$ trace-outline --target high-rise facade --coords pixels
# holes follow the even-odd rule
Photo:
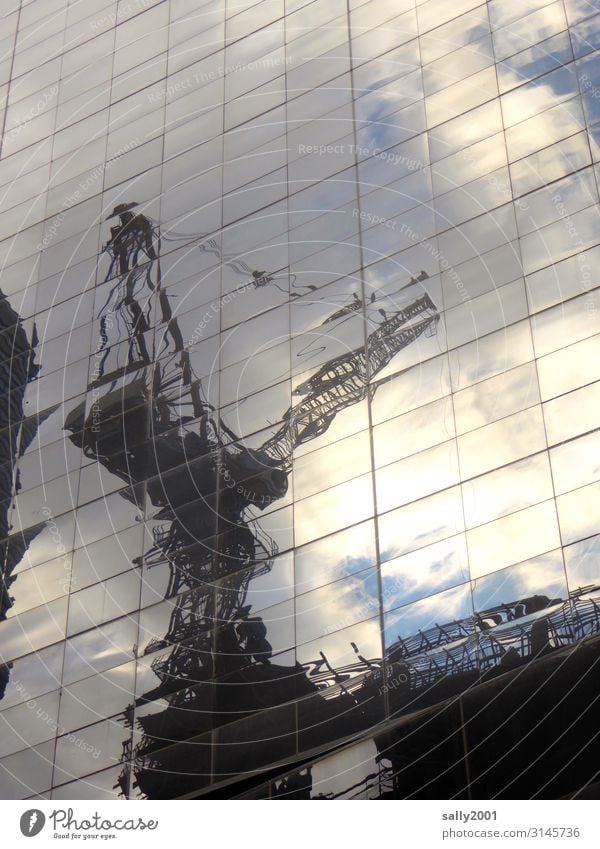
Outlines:
[[[600,8],[598,0],[209,0],[2,0],[1,78],[0,348],[1,404],[0,797],[473,798],[585,795],[597,783],[600,626],[600,303],[599,296]]]

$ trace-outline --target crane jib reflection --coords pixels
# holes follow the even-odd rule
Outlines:
[[[328,360],[294,390],[300,400],[282,414],[282,426],[258,448],[250,449],[222,420],[204,392],[162,282],[160,227],[134,209],[136,204],[120,204],[110,218],[119,217],[106,248],[110,262],[103,285],[109,290],[99,317],[100,332],[91,384],[92,404],[87,414],[82,404],[66,418],[72,441],[128,484],[123,495],[143,508],[145,496],[155,508],[154,544],[141,559],[147,568],[168,568],[170,575],[165,597],[175,597],[166,633],[151,638],[143,651],[151,660],[157,686],[137,700],[137,706],[167,698],[168,705],[161,713],[137,717],[144,734],[133,755],[141,762],[173,736],[169,716],[182,738],[203,731],[201,682],[233,675],[251,665],[272,682],[268,699],[279,704],[291,698],[284,681],[291,670],[274,664],[266,626],[245,601],[250,582],[271,569],[278,551],[276,543],[246,516],[249,507],[266,508],[285,495],[294,449],[324,433],[339,413],[376,391],[375,378],[396,354],[423,334],[434,333],[440,315],[428,294],[420,295],[393,312],[382,310],[365,346]],[[332,675],[338,684],[347,676],[344,670],[331,670],[325,655],[294,684],[295,696],[317,692]],[[248,294],[259,286],[282,285],[281,276],[253,271],[239,288]],[[364,304],[355,296],[350,306],[333,312],[322,324],[344,322],[351,313],[361,313]],[[160,348],[151,334],[153,320],[164,328]],[[151,782],[151,773],[143,768],[137,774],[138,785]],[[226,579],[227,593],[213,593],[214,582]],[[231,267],[246,276],[249,268],[235,259]],[[357,648],[357,664],[371,670],[373,663],[361,657]],[[408,282],[416,290],[426,273]],[[212,240],[206,250],[218,254],[218,245]]]

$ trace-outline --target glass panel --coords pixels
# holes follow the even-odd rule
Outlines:
[[[333,178],[295,193],[289,198],[290,219],[292,227],[299,227],[323,214],[342,207],[355,201],[356,197],[355,168],[351,167]],[[329,215],[329,220],[336,216]]]
[[[518,247],[518,241],[502,246],[443,271],[441,277],[444,304],[447,309],[464,303],[468,300],[495,289],[522,276],[522,269]]]
[[[577,79],[573,65],[569,65],[555,70],[502,96],[501,100],[505,126],[509,127],[532,117],[545,110],[555,106],[578,93]]]
[[[403,232],[401,216],[410,209],[411,228],[418,227],[422,236],[431,231],[433,219],[430,213],[424,212],[419,213],[419,204],[428,204],[433,196],[430,169],[425,169],[387,185],[384,175],[379,176],[383,185],[382,189],[371,190],[373,185],[368,182],[360,184],[370,192],[362,197],[360,211],[353,214],[363,222],[364,230],[370,231],[363,236],[363,243],[369,259],[378,257],[383,253],[392,253],[405,244],[408,235],[409,244],[414,241],[412,234]],[[401,166],[394,166],[396,170],[402,171]],[[402,145],[394,150],[399,150],[406,146]]]
[[[369,0],[369,2],[360,4],[355,8],[351,8],[350,20],[353,34],[357,34],[361,31],[370,29],[387,21],[396,13],[403,12],[413,6],[412,0],[399,0],[393,3],[388,0]]]
[[[565,174],[582,169],[591,164],[590,151],[586,133],[580,133],[513,163],[510,168],[514,195],[520,195],[557,180]]]
[[[395,147],[380,153],[375,153],[371,158],[363,159],[359,162],[360,191],[363,196],[369,194],[376,187],[387,187],[396,183],[401,187],[405,183],[399,183],[400,179],[424,168],[428,161],[429,157],[426,137],[417,136]]]
[[[600,246],[580,253],[575,256],[536,272],[526,278],[527,293],[531,312],[539,312],[553,305],[567,300],[593,288],[600,280],[599,274],[596,270],[596,264],[600,256]],[[539,202],[547,204],[549,199],[543,194]],[[581,202],[585,202],[587,198],[583,197]]]
[[[140,573],[136,570],[124,574],[71,595],[69,601],[69,613],[67,631],[69,636],[116,618],[134,610],[139,606],[140,594]]]
[[[452,404],[450,398],[445,398],[431,404],[423,406],[412,412],[390,420],[376,427],[373,433],[375,462],[376,468],[423,450],[438,443],[444,442],[455,435]]]
[[[489,136],[494,135],[502,130],[502,115],[499,102],[495,100],[478,107],[430,130],[428,134],[432,162],[436,161],[472,146]]]
[[[296,633],[296,641],[300,644],[314,640],[316,637],[338,631],[363,620],[369,619],[379,612],[378,574],[376,569],[370,569],[313,591],[296,597],[295,617]]]
[[[540,358],[537,362],[542,401],[600,379],[600,336],[595,336],[581,342],[571,345],[556,352]]]
[[[328,534],[335,530],[360,522],[373,514],[373,496],[371,475],[365,475],[352,481],[333,487],[326,491],[296,503],[294,507],[295,537],[295,545],[301,545],[311,540]]]
[[[279,18],[283,17],[284,13],[284,5],[283,0],[276,2],[273,0],[268,0],[268,2],[254,4],[251,9],[239,13],[232,17],[228,17],[226,23],[226,35],[227,43],[244,37],[249,34]]]
[[[409,369],[395,377],[376,384],[376,393],[372,405],[373,420],[375,424],[449,394],[450,390],[450,376],[447,356],[444,355],[425,362],[418,366]]]
[[[463,479],[476,476],[496,467],[504,465],[520,458],[544,449],[547,446],[541,407],[537,406],[523,411],[464,435],[457,438],[461,472]]]
[[[429,249],[411,248],[399,254],[370,265],[366,271],[367,293],[370,298],[390,299],[387,303],[376,303],[375,299],[367,306],[367,312],[371,325],[380,324],[381,314],[377,311],[381,306],[389,312],[398,310],[398,306],[407,307],[427,294],[434,304],[439,303],[440,299],[437,254],[433,258],[430,244]],[[405,231],[416,238],[417,234],[411,224]],[[416,218],[415,227],[420,222],[429,223],[429,218]],[[419,306],[427,306],[432,309],[431,305],[426,301]],[[413,269],[421,269],[417,274]]]
[[[372,29],[359,35],[353,29],[352,38],[353,65],[357,65],[404,43],[416,37],[417,33],[417,18],[415,11],[411,9],[405,13],[386,22],[384,26],[377,29]]]
[[[13,604],[9,605],[5,615],[13,617],[40,605],[45,604],[69,592],[71,575],[71,558],[68,554],[49,562],[19,573],[14,584],[10,584],[10,577],[7,582],[10,587]]]
[[[217,587],[217,604],[220,609],[229,610],[233,607],[239,605],[240,597],[239,583],[248,584],[243,596],[244,607],[251,608],[252,615],[287,600],[293,596],[294,588],[294,560],[292,551],[279,557],[275,558],[268,569],[254,568],[225,579]]]
[[[4,663],[64,639],[67,610],[67,598],[62,598],[24,613],[19,616],[0,622],[0,637],[2,644],[2,658]]]
[[[464,530],[463,508],[460,487],[454,487],[378,517],[380,557],[382,562],[454,535]]]
[[[273,795],[279,798],[343,799],[362,800],[379,798],[380,789],[378,783],[372,779],[379,771],[379,754],[374,740],[368,739],[331,756],[318,761],[313,764],[306,778],[300,774],[298,778],[288,782],[288,787],[277,787]],[[306,781],[306,795],[292,795],[291,788],[296,784],[301,788]]]
[[[468,219],[501,206],[512,196],[508,168],[505,166],[493,172],[453,191],[447,192],[436,200],[435,204],[441,227],[457,226]]]
[[[347,478],[356,477],[370,470],[371,464],[369,432],[365,431],[328,447],[306,454],[302,457],[294,460],[293,468],[294,482],[294,495],[296,499],[301,499],[342,482]]]
[[[600,309],[598,309],[598,295],[596,291],[574,299],[535,315],[532,319],[532,331],[536,354],[538,358],[550,352],[598,333],[600,329]],[[552,233],[547,233],[548,238]]]
[[[124,747],[131,737],[131,728],[113,719],[87,727],[57,739],[53,782],[57,785],[117,763],[125,753]]]
[[[435,194],[440,195],[457,187],[496,170],[507,163],[506,149],[503,134],[497,133],[469,147],[461,149],[458,153],[446,157],[438,161],[432,171],[432,178]]]
[[[548,402],[544,404],[544,414],[549,446],[558,443],[595,429],[598,425],[598,411],[600,407],[600,382],[577,390]],[[577,410],[577,415],[573,416],[573,410]]]
[[[197,64],[204,67],[200,75],[201,80],[224,80],[227,101],[225,111],[225,127],[229,128],[284,102],[284,91],[281,86],[284,81],[285,60],[283,49],[283,21],[280,20],[252,35],[226,46],[226,62],[215,62],[210,72],[207,68],[215,58],[222,59],[223,52],[215,53],[203,62]],[[218,47],[222,43],[218,37],[212,43]],[[245,86],[242,76],[245,71],[247,78]],[[220,34],[220,29],[216,28],[213,32]],[[230,62],[235,54],[238,58]],[[193,40],[186,44],[194,45]],[[235,97],[234,92],[238,92],[238,98]]]
[[[445,315],[446,328],[449,348],[458,346],[478,337],[483,336],[501,327],[505,327],[527,316],[527,302],[524,281],[518,280],[447,311]]]
[[[130,616],[85,632],[67,641],[65,647],[63,683],[68,684],[89,676],[96,672],[101,672],[124,663],[129,660],[133,659],[138,633],[137,617]]]
[[[374,563],[376,559],[374,525],[371,520],[295,550],[295,572],[296,594],[300,594],[363,570]]]
[[[59,691],[55,691],[4,711],[0,715],[0,759],[25,748],[39,744],[55,736],[57,726]]]
[[[462,485],[466,527],[470,528],[534,505],[553,496],[552,480],[548,455],[544,452],[467,482]]]
[[[438,236],[438,244],[441,257],[450,265],[454,265],[503,245],[515,241],[517,234],[513,203],[500,207],[473,220],[462,224],[460,228],[450,229]]]
[[[251,664],[262,664],[272,659],[274,663],[286,665],[286,654],[294,645],[294,606],[291,600],[267,609],[258,616],[252,614],[242,619],[235,627],[235,650],[232,651],[232,636],[233,624],[216,632],[215,672],[219,677]],[[211,649],[211,642],[207,641],[207,649]]]
[[[387,614],[384,619],[386,651],[391,654],[400,642],[410,645],[410,652],[414,641],[419,642],[418,633],[435,632],[435,642],[441,644],[452,641],[453,634],[450,629],[445,632],[437,627],[467,619],[473,614],[470,583],[445,591],[397,609]],[[423,647],[428,644],[424,640]]]
[[[263,115],[269,110],[273,110],[285,103],[285,78],[283,74],[274,78],[252,90],[226,103],[225,108],[224,129],[229,130],[257,116]],[[280,67],[283,73],[283,53],[279,50],[276,56],[270,58],[269,62],[274,66]]]
[[[574,59],[568,32],[564,32],[553,37],[498,63],[499,88],[502,93],[569,62]]]
[[[434,60],[489,33],[490,29],[487,6],[480,5],[480,7],[464,14],[445,24],[420,35],[420,43],[421,59],[424,64]]]
[[[142,540],[143,528],[135,527],[110,536],[95,543],[83,547],[74,552],[72,585],[74,590],[79,590],[132,568],[133,560],[142,555]]]
[[[599,479],[600,475],[600,431],[598,431],[571,441],[551,449],[550,454],[555,489],[558,495],[564,493]]]
[[[359,655],[372,663],[379,664],[382,657],[381,634],[378,616],[367,621],[343,630],[327,634],[312,642],[297,647],[298,663],[305,667],[308,680],[331,685],[336,682],[331,670],[340,670],[350,678],[357,677],[365,673],[365,665],[358,663]]]
[[[565,560],[569,589],[573,593],[598,586],[598,557],[600,553],[600,536],[595,536],[576,544],[565,548]]]
[[[234,363],[249,359],[259,351],[267,349],[279,343],[289,335],[289,310],[287,306],[269,311],[267,315],[256,317],[239,324],[222,335],[220,349],[220,367],[224,368]]]
[[[506,372],[468,388],[454,393],[453,400],[457,434],[464,433],[498,420],[539,403],[540,398],[535,364],[532,362]]]
[[[356,134],[356,144],[359,157],[369,157],[378,150],[384,150],[402,142],[426,130],[426,116],[424,104],[419,101],[399,111],[372,125],[368,125],[359,129]],[[339,167],[346,167],[350,163],[342,162]]]
[[[501,625],[568,599],[568,592],[564,566],[560,550],[558,550],[496,572],[473,581],[473,597],[476,615],[480,616],[484,624],[483,630],[489,632],[494,626]]]
[[[265,409],[269,411],[273,421],[282,421],[284,415],[291,405],[291,384],[287,381],[249,396],[242,401],[223,408],[221,412],[221,421],[235,433],[241,433],[247,435],[255,433],[261,429],[265,423],[264,416]],[[267,432],[263,431],[266,437]]]
[[[314,3],[303,0],[286,0],[285,6],[286,16],[286,39],[288,43],[298,37],[321,26],[334,18],[338,18],[345,13],[345,3],[341,0],[333,0],[329,3],[325,4]]]
[[[58,643],[53,646],[23,657],[13,662],[8,680],[0,700],[0,709],[4,710],[13,705],[17,705],[50,691],[57,689],[60,685],[64,648],[64,643]]]
[[[95,675],[62,688],[59,719],[60,734],[86,726],[105,718],[122,714],[134,699],[134,690],[135,662],[108,670],[99,675]]]
[[[400,604],[407,604],[446,589],[462,584],[470,579],[465,535],[461,534],[399,558],[389,561],[382,566],[382,595],[384,610],[394,609]]]
[[[383,86],[417,69],[419,64],[418,50],[419,46],[417,38],[362,65],[354,70],[353,77],[354,95],[357,99],[363,94]],[[370,7],[379,7],[379,0],[370,3]]]
[[[122,766],[105,770],[94,774],[85,779],[81,778],[74,782],[70,782],[54,788],[51,795],[51,799],[88,799],[92,800],[109,799],[119,799],[122,792],[119,785],[119,779],[122,779],[126,767]]]
[[[549,0],[518,0],[518,2],[512,0],[489,0],[488,7],[492,28],[497,29],[506,26],[516,21],[542,7],[549,5]]]
[[[76,547],[87,545],[133,525],[141,519],[139,509],[129,503],[119,494],[115,494],[79,508],[77,514],[77,524]]]
[[[234,402],[277,383],[285,378],[289,373],[289,356],[289,341],[273,347],[267,351],[258,351],[244,363],[234,365],[224,369],[220,373],[220,398],[223,405]]]
[[[226,225],[285,197],[287,193],[287,170],[283,168],[256,180],[244,187],[243,191],[237,191],[223,198],[223,223]]]
[[[495,68],[488,68],[468,78],[452,85],[428,97],[426,102],[427,120],[429,127],[448,121],[463,113],[480,105],[498,95],[498,89]]]
[[[3,799],[24,799],[42,793],[50,788],[52,780],[53,758],[55,744],[53,740],[24,750],[16,754],[6,757],[0,764],[0,794]]]
[[[577,97],[553,107],[508,129],[505,135],[509,158],[511,162],[521,158],[539,149],[576,133],[585,127],[582,105],[580,99]]]
[[[438,0],[429,0],[429,2],[418,4],[417,9],[419,24],[419,31],[423,33],[446,22],[455,18],[479,5],[478,0]]]
[[[423,82],[426,94],[429,95],[482,70],[494,64],[491,36],[487,35],[481,39],[471,42],[460,50],[456,50],[427,65],[423,69]]]
[[[586,18],[600,10],[598,3],[598,0],[565,0],[565,6],[569,23],[570,26]]]
[[[461,389],[518,366],[534,358],[529,321],[524,321],[469,344],[450,352],[450,365],[453,385],[455,389]]]
[[[551,500],[466,532],[472,578],[477,578],[558,547],[560,543],[560,538],[554,501]]]
[[[600,516],[597,510],[590,509],[590,505],[600,504],[600,483],[594,483],[560,496],[556,500],[562,541],[564,545],[600,533]]]
[[[459,479],[458,459],[455,440],[451,440],[440,445],[380,469],[376,472],[376,485],[378,510],[383,512],[418,499],[433,492],[456,484]]]
[[[310,133],[310,125],[304,125],[295,137],[305,139],[295,148],[291,148],[294,158],[290,158],[288,165],[288,176],[291,186],[299,190],[318,180],[323,180],[352,166],[354,162],[354,138],[348,134],[350,117],[350,108],[343,107],[343,115],[339,125],[321,127]],[[312,140],[317,133],[321,137],[333,134],[334,140],[323,142],[325,149],[319,147],[319,142],[315,145]],[[296,158],[296,151],[300,155]]]
[[[528,196],[524,205],[518,204],[516,210],[518,228],[521,235],[525,234],[551,223],[559,218],[575,213],[597,201],[597,190],[593,177],[593,170],[588,168],[571,175],[550,186],[539,189]],[[557,267],[555,274],[559,275],[562,266],[570,261],[566,261]],[[573,292],[578,294],[582,288]],[[549,299],[547,305],[553,302]]]
[[[562,1],[557,2],[507,24],[493,33],[495,54],[498,61],[514,54],[533,44],[540,42],[565,29],[567,25]]]
[[[356,101],[355,108],[356,121],[362,122],[371,122],[378,121],[410,105],[423,97],[423,85],[420,71],[402,77],[402,84],[399,89],[397,80],[365,94]]]

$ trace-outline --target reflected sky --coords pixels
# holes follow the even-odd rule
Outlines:
[[[392,609],[400,603],[409,603],[469,580],[469,572],[466,542],[464,534],[421,549],[411,554],[389,561],[382,566],[382,593],[384,609]]]

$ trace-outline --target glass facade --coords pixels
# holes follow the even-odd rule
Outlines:
[[[594,0],[146,0],[3,0],[0,60],[0,365],[3,383],[0,410],[0,798],[170,798],[187,796],[341,798],[566,796],[594,780],[599,758],[591,676],[600,634],[600,300],[599,296],[600,4]],[[568,733],[578,755],[570,761],[547,743]]]

